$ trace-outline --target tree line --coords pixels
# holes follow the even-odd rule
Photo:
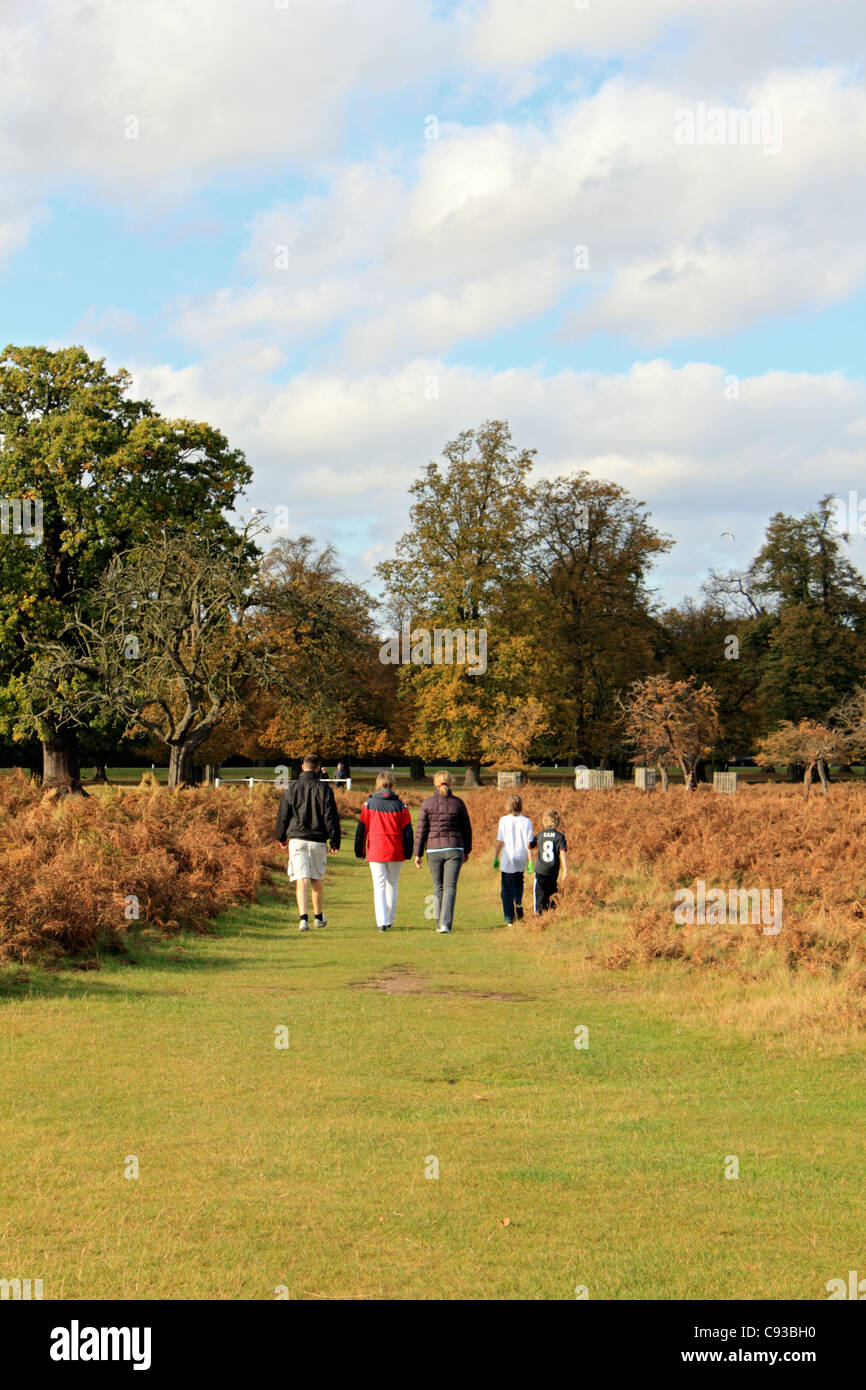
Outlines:
[[[334,548],[305,536],[271,542],[264,530],[232,520],[252,473],[246,460],[218,429],[198,421],[165,419],[149,402],[132,399],[131,379],[81,350],[7,346],[0,358],[0,496],[40,501],[40,533],[0,535],[0,733],[11,761],[40,761],[46,787],[78,791],[82,763],[117,759],[120,748],[163,750],[173,787],[194,780],[196,765],[239,755],[281,761],[314,746],[326,757],[408,757],[416,772],[433,759],[465,764],[472,783],[485,765],[511,768],[564,759],[623,769],[633,761],[683,761],[669,746],[672,717],[701,730],[695,746],[722,759],[759,750],[810,763],[815,730],[839,732],[838,709],[851,727],[866,660],[866,583],[848,559],[829,496],[802,517],[775,514],[755,560],[741,573],[709,573],[700,598],[665,607],[651,583],[654,563],[674,544],[623,486],[580,471],[556,478],[536,475],[536,450],[516,445],[505,420],[463,431],[415,479],[408,527],[368,587],[347,579]],[[388,661],[382,653],[389,632],[485,632],[484,670],[457,659]],[[832,747],[849,756],[857,743],[848,730]],[[687,785],[701,753],[688,753]]]

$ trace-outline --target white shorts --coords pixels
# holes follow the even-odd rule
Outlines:
[[[288,873],[292,882],[302,878],[320,880],[325,877],[327,865],[327,844],[299,839],[290,839],[288,845]]]

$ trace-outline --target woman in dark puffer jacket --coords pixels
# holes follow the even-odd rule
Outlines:
[[[433,883],[436,926],[438,933],[451,933],[458,877],[463,863],[467,862],[472,848],[472,828],[465,803],[451,792],[451,775],[446,771],[440,771],[434,778],[435,793],[422,803],[417,824],[414,852],[416,866],[420,868],[425,847]]]

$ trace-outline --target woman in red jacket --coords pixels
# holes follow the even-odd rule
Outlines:
[[[380,772],[377,778],[375,791],[362,808],[355,841],[355,853],[358,858],[368,857],[373,881],[375,914],[378,929],[383,932],[393,926],[396,910],[399,874],[402,862],[411,856],[412,844],[411,816],[407,806],[393,793],[394,778],[391,772]]]

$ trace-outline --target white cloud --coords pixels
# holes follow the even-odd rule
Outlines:
[[[603,330],[626,334],[643,345],[663,345],[685,335],[738,331],[770,315],[837,302],[866,279],[866,195],[850,171],[866,162],[866,89],[838,68],[776,73],[740,93],[736,107],[767,115],[764,144],[677,144],[674,137],[686,100],[677,90],[615,77],[592,96],[561,109],[549,125],[442,126],[439,141],[421,142],[415,162],[398,173],[397,160],[336,168],[327,194],[261,213],[254,220],[242,268],[259,282],[186,301],[175,308],[180,331],[193,342],[210,342],[214,334],[269,331],[288,340],[329,331],[342,335],[346,360],[367,365],[439,352],[564,306],[567,336]],[[288,269],[274,269],[274,249],[289,246]],[[576,246],[588,247],[589,269],[575,269]]]
[[[741,381],[739,400],[727,400],[721,366],[642,361],[625,374],[520,369],[483,373],[442,360],[462,345],[561,309],[565,337],[603,331],[626,335],[651,351],[684,335],[736,333],[769,316],[839,302],[866,279],[866,196],[856,172],[866,163],[866,90],[851,66],[861,0],[606,0],[582,10],[568,0],[467,0],[446,26],[432,24],[426,0],[289,0],[284,10],[271,0],[151,0],[145,7],[125,0],[5,0],[0,33],[0,260],[22,244],[49,191],[75,186],[158,221],[161,207],[208,185],[238,193],[237,174],[276,191],[247,216],[247,243],[234,274],[212,288],[171,298],[163,313],[202,360],[183,369],[144,364],[165,326],[95,303],[80,321],[82,336],[140,343],[137,385],[166,412],[208,418],[246,451],[257,475],[249,505],[289,505],[293,531],[308,529],[351,550],[358,575],[389,547],[407,522],[410,481],[458,430],[496,415],[510,418],[518,442],[539,447],[540,472],[584,467],[627,485],[681,542],[662,570],[674,588],[695,587],[709,565],[747,561],[772,510],[810,506],[819,493],[863,486],[866,386],[840,377],[766,373]],[[699,102],[783,113],[782,149],[675,143],[676,112]],[[453,113],[483,108],[484,94],[539,103],[531,115],[461,124]],[[546,89],[545,60],[574,55],[573,85]],[[296,170],[316,179],[316,196],[289,197],[283,176]],[[439,140],[424,140],[423,114],[441,100]],[[620,75],[582,87],[611,57],[624,60]],[[306,367],[281,384],[270,379],[303,352]],[[345,130],[349,111],[362,111],[369,130]],[[390,102],[398,90],[407,125],[400,131]],[[589,248],[588,269],[574,267],[577,245]]]
[[[663,360],[644,361],[622,374],[564,371],[548,379],[529,369],[485,374],[421,358],[398,371],[352,375],[334,372],[304,373],[283,384],[264,385],[254,366],[231,368],[137,368],[135,386],[168,413],[207,418],[245,450],[256,472],[249,503],[268,510],[287,504],[293,533],[309,530],[351,555],[353,572],[363,576],[377,545],[389,549],[408,521],[410,482],[458,431],[489,418],[508,417],[516,443],[538,448],[537,474],[556,474],[578,468],[618,482],[648,504],[658,524],[676,536],[678,545],[659,571],[668,593],[696,592],[709,567],[742,564],[752,557],[769,515],[779,509],[795,512],[814,504],[820,494],[863,487],[866,384],[836,375],[770,373],[741,381],[739,399],[727,399],[723,368],[700,362],[676,369]],[[424,389],[431,375],[437,378],[439,399],[427,399]],[[723,530],[733,530],[736,543],[720,539]],[[863,564],[861,540],[851,557]]]
[[[474,62],[493,69],[523,69],[557,55],[623,56],[633,60],[660,46],[656,65],[698,80],[709,80],[716,89],[721,81],[739,81],[774,64],[819,60],[848,60],[853,38],[862,22],[861,0],[827,0],[819,7],[810,0],[655,0],[584,0],[532,0],[483,0],[469,10],[475,17],[467,27],[467,39]]]
[[[26,0],[6,0],[0,22],[0,122],[8,132],[0,142],[0,169],[17,174],[37,166],[49,180],[85,178],[119,200],[174,197],[220,170],[282,168],[296,160],[317,157],[336,149],[350,92],[391,91],[423,73],[446,51],[439,30],[431,26],[424,5],[406,5],[400,0],[376,0],[375,9],[341,0],[264,0],[248,5],[233,0],[151,0],[145,5],[113,0],[43,0],[35,7]]]

